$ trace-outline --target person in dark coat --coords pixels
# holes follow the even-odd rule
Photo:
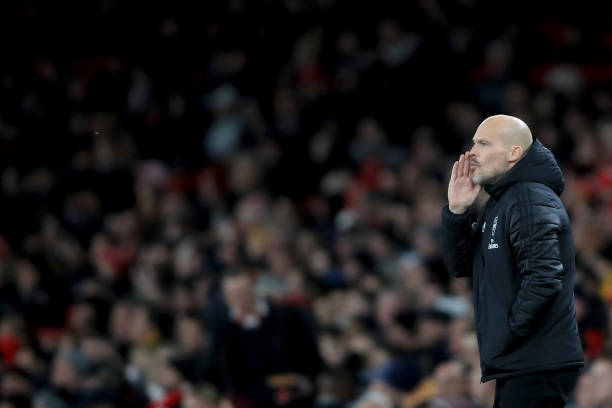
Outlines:
[[[448,204],[442,211],[442,251],[445,265],[451,275],[457,277],[472,276],[476,332],[478,338],[483,382],[497,379],[495,406],[530,407],[562,407],[569,398],[584,362],[576,319],[573,293],[575,278],[575,253],[569,217],[560,199],[564,186],[563,175],[551,152],[538,139],[534,140],[527,125],[518,118],[498,114],[488,118],[480,124],[473,138],[474,146],[454,163],[448,190]],[[477,219],[470,208],[483,186],[490,197]]]
[[[246,273],[227,273],[223,279],[222,288],[227,310],[226,318],[217,322],[213,331],[212,352],[215,360],[216,382],[222,393],[229,396],[236,408],[271,408],[276,407],[299,408],[314,407],[317,375],[323,371],[324,365],[319,353],[315,333],[303,311],[295,308],[275,304],[257,296],[252,277]]]

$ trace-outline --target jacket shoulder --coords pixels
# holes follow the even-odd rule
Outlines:
[[[558,195],[549,187],[543,184],[535,182],[521,182],[514,185],[508,191],[509,195],[507,203],[504,207],[509,214],[508,222],[515,227],[533,224],[543,224],[556,225],[558,228],[567,223],[567,217],[565,209]]]
[[[561,208],[562,206],[559,196],[552,190],[552,188],[544,184],[536,182],[518,182],[509,188],[506,193],[508,197],[508,206],[519,205],[541,205],[556,208]]]

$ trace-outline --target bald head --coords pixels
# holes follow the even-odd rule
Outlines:
[[[481,130],[489,133],[491,137],[498,137],[507,147],[520,146],[524,153],[531,145],[533,141],[532,135],[529,128],[521,119],[507,115],[495,115],[489,117],[482,122],[478,128],[477,132]]]
[[[506,115],[496,115],[487,118],[480,124],[474,136],[474,146],[470,152],[470,160],[474,167],[472,178],[475,184],[490,184],[497,181],[523,157],[533,142],[531,133],[527,125],[521,120],[515,117]]]

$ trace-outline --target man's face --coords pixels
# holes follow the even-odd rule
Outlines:
[[[478,128],[473,139],[474,143],[470,153],[472,180],[475,184],[485,185],[494,183],[500,179],[509,169],[508,154],[508,148],[499,135],[495,135],[492,131],[483,126]]]
[[[591,368],[590,373],[591,374],[593,383],[592,396],[598,404],[598,406],[610,406],[606,404],[612,403],[612,380],[611,376],[612,372],[612,363],[607,360],[599,360],[594,363]]]
[[[241,312],[250,312],[254,310],[256,302],[257,301],[252,280],[246,275],[242,275],[226,278],[223,285],[223,293],[228,306]]]

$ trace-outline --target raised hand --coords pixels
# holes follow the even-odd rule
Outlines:
[[[455,214],[461,214],[465,213],[475,200],[482,187],[472,181],[472,173],[470,165],[470,155],[469,151],[460,156],[459,160],[454,162],[448,189],[448,198],[450,211]]]

